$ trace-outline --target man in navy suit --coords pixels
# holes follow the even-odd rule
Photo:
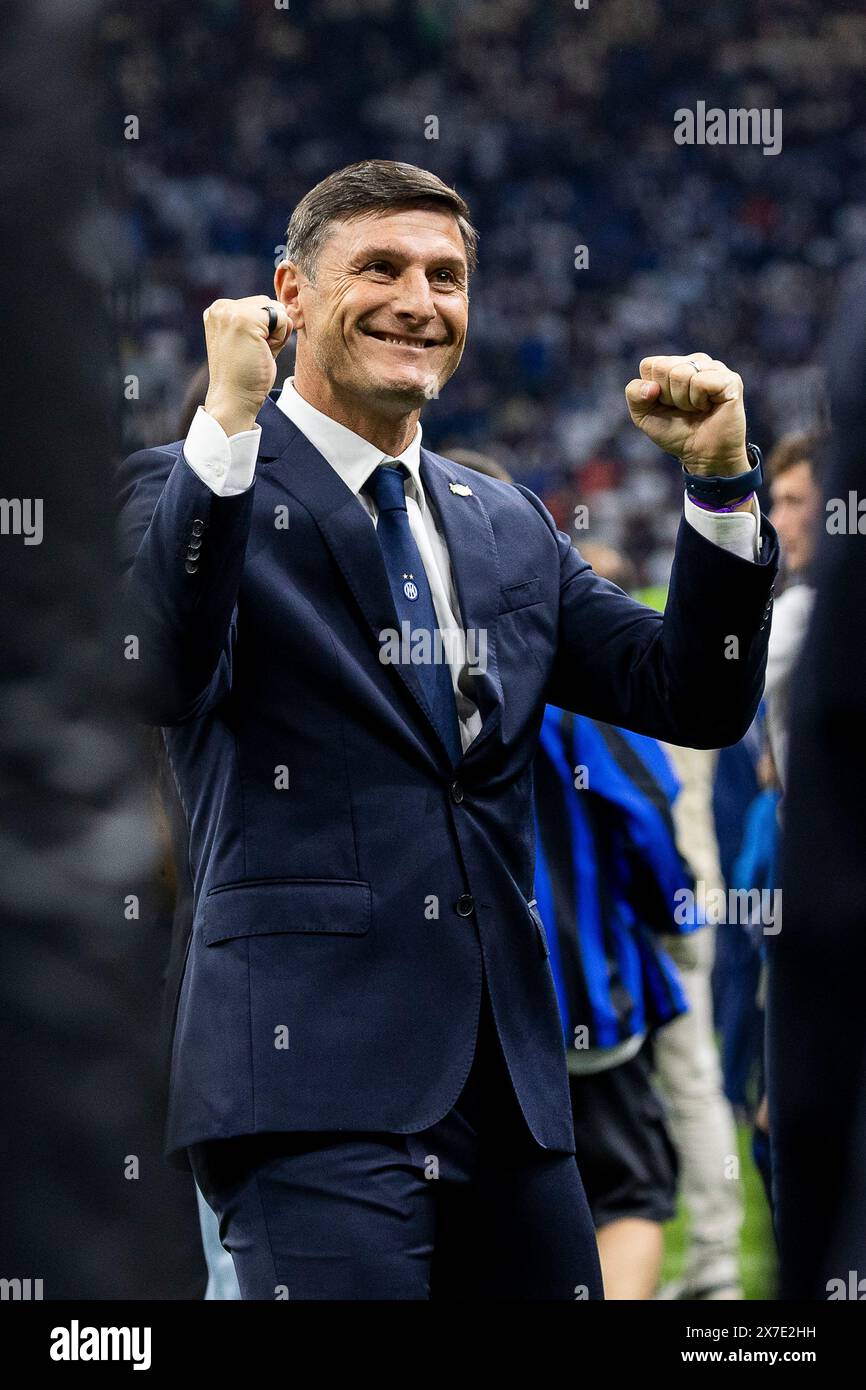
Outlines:
[[[543,926],[533,903],[532,764],[546,703],[687,746],[717,747],[742,737],[761,697],[777,543],[756,505],[740,377],[705,354],[645,359],[625,392],[633,421],[685,466],[688,496],[664,618],[597,577],[530,491],[482,476],[421,448],[420,410],[456,370],[465,344],[476,239],[464,200],[432,174],[405,164],[368,160],[331,175],[300,200],[288,227],[286,260],[275,271],[275,299],[218,300],[204,314],[211,385],[185,440],[132,455],[122,468],[122,541],[128,572],[127,655],[136,657],[142,717],[160,725],[189,827],[195,910],[174,1022],[167,1151],[189,1161],[231,1251],[245,1299],[599,1298],[602,1292],[592,1225],[575,1163],[564,1049]],[[275,357],[296,330],[296,373],[274,400]]]

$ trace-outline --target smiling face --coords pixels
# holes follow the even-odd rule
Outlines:
[[[334,223],[319,254],[312,282],[292,265],[277,268],[276,289],[298,331],[295,385],[311,403],[336,415],[335,404],[394,420],[415,412],[438,393],[457,368],[464,349],[468,323],[468,271],[463,241],[456,219],[446,211],[409,207]]]

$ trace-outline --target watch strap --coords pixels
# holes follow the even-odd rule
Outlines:
[[[734,476],[701,476],[689,473],[684,467],[683,470],[686,492],[694,501],[719,507],[741,500],[761,486],[763,479],[763,456],[758,446],[747,442],[746,452],[753,465],[749,471]]]

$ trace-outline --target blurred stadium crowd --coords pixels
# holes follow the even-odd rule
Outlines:
[[[463,446],[485,450],[540,494],[567,530],[576,503],[588,504],[591,536],[626,551],[642,584],[665,582],[679,513],[678,470],[628,423],[621,391],[644,353],[709,349],[738,370],[746,382],[752,436],[768,449],[783,431],[821,424],[824,406],[816,358],[838,269],[866,252],[866,13],[800,0],[711,0],[697,10],[685,0],[591,0],[587,9],[535,0],[297,0],[285,10],[253,0],[207,0],[180,11],[167,0],[114,10],[105,24],[105,67],[117,122],[137,116],[137,139],[127,139],[103,214],[102,233],[124,324],[126,370],[138,378],[138,397],[124,408],[128,448],[176,435],[177,412],[188,380],[203,355],[201,312],[215,297],[267,292],[288,215],[302,193],[331,169],[371,155],[403,159],[432,169],[466,196],[481,234],[469,346],[462,370],[425,415],[425,440],[435,450]],[[766,156],[758,146],[678,146],[674,141],[674,112],[697,102],[783,109],[783,154]],[[574,266],[577,246],[587,247],[587,266]]]

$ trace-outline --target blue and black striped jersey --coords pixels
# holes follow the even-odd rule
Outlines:
[[[665,752],[655,740],[549,706],[546,710],[534,767],[537,852],[535,894],[548,937],[552,967],[567,1047],[573,1046],[576,1028],[585,1028],[585,1047],[612,1047],[673,1019],[688,1007],[675,966],[658,941],[658,934],[684,932],[674,921],[675,892],[695,884],[676,846],[671,809],[680,786]]]

